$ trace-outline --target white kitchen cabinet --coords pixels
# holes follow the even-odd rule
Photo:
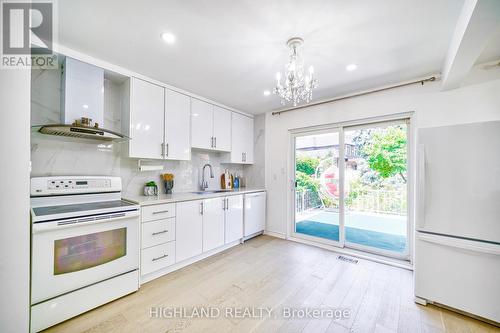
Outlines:
[[[225,244],[227,244],[243,238],[243,195],[236,195],[225,198],[226,202],[225,209]]]
[[[181,202],[176,204],[176,262],[179,262],[189,258],[193,257],[202,253],[203,227],[203,201],[201,200]]]
[[[164,140],[164,88],[160,86],[132,77],[130,81],[130,104],[129,127],[127,132],[131,139],[128,144],[128,157],[141,158],[159,159],[163,158],[162,151],[162,147]]]
[[[176,160],[190,160],[191,156],[190,129],[190,122],[191,118],[190,109],[191,104],[190,97],[186,95],[170,90],[166,89],[165,98],[164,146],[163,150],[165,159]]]
[[[229,152],[231,149],[231,111],[218,107],[206,102],[199,100],[193,98],[191,104],[191,147],[201,149],[221,151],[225,151]]]
[[[219,198],[203,199],[203,252],[211,250],[224,245],[224,218],[225,198]]]
[[[141,251],[141,274],[145,275],[169,266],[175,263],[175,241],[166,243],[147,248]]]
[[[266,211],[266,192],[257,192],[257,193],[244,194],[244,236],[247,237],[262,231],[265,229]]]
[[[232,114],[232,120],[231,153],[228,160],[226,162],[230,163],[247,164],[252,164],[254,156],[254,127],[253,118],[234,112]]]
[[[228,152],[231,151],[231,111],[222,108],[217,106],[213,106],[213,126],[214,148],[215,150]]]
[[[195,148],[204,149],[213,149],[213,106],[210,104],[203,101],[192,98],[191,103],[191,147]]]

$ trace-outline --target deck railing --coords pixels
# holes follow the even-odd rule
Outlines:
[[[297,213],[302,212],[316,208],[322,207],[322,203],[317,192],[314,192],[310,190],[304,190],[302,191],[296,191],[295,200],[296,200],[295,204],[295,208]]]
[[[355,211],[360,211],[378,213],[400,215],[407,215],[407,207],[406,192],[404,191],[371,190],[367,190],[360,193],[347,207],[348,210]]]
[[[351,211],[359,211],[377,213],[399,215],[407,215],[407,207],[406,192],[402,191],[372,190],[367,190],[361,192],[357,197],[351,200],[346,206],[347,209]],[[296,191],[295,202],[295,208],[297,213],[321,207],[322,206],[322,202],[317,193],[310,190],[303,191]]]

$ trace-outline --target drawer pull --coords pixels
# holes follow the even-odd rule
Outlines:
[[[162,230],[164,231],[154,232],[152,234],[153,236],[158,235],[165,233],[169,232],[167,231],[169,230]]]
[[[153,215],[166,213],[170,212],[167,210],[163,210],[165,211],[156,211],[152,213]]]
[[[154,262],[158,260],[159,260],[169,257],[167,256],[169,255],[165,254],[159,257],[155,258],[152,259],[153,263]]]

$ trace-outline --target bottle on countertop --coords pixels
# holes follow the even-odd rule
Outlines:
[[[232,178],[231,174],[230,174],[228,169],[225,169],[225,177],[226,185],[226,189],[231,189],[232,187],[232,182],[231,178]]]
[[[234,188],[237,189],[239,188],[239,177],[237,173],[234,178]]]

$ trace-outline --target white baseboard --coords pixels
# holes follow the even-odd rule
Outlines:
[[[282,233],[271,231],[266,231],[268,230],[264,231],[264,235],[268,235],[274,237],[284,239],[286,239],[286,235]]]

